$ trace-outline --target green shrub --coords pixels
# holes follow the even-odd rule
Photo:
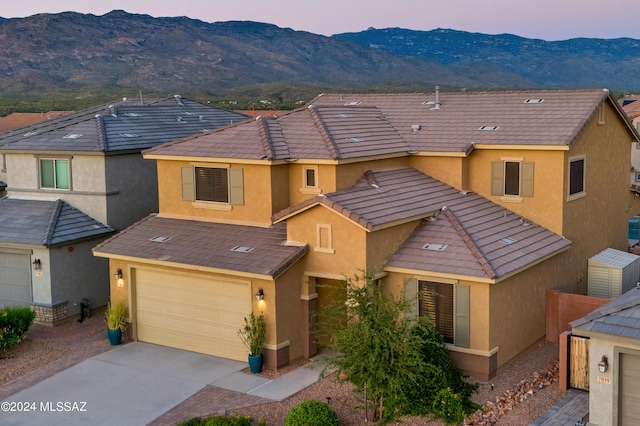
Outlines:
[[[464,419],[467,412],[464,408],[462,398],[457,394],[453,392],[451,388],[447,388],[439,391],[436,396],[433,402],[432,411],[433,413],[448,424],[460,424]]]
[[[213,416],[204,419],[198,418],[194,418],[178,424],[178,426],[252,426],[252,418],[244,416],[238,417]]]
[[[295,406],[290,410],[285,419],[284,424],[286,426],[339,426],[340,422],[337,414],[328,404],[318,401],[310,400],[301,403]]]
[[[0,352],[3,352],[17,345],[21,341],[22,337],[32,324],[35,318],[35,312],[28,307],[6,307],[1,309],[0,310]]]

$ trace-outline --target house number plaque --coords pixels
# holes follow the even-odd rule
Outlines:
[[[597,383],[602,384],[611,384],[611,380],[609,377],[601,376],[597,376]]]

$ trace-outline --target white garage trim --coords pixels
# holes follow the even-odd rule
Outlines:
[[[190,273],[180,273],[158,269],[136,268],[131,276],[135,278],[131,290],[131,298],[133,306],[132,320],[134,321],[138,340],[242,361],[246,360],[248,351],[236,334],[244,322],[244,317],[250,313],[252,308],[251,281],[213,277]]]

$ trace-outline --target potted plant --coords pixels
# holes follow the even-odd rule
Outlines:
[[[121,301],[113,303],[111,301],[108,305],[106,313],[106,317],[108,328],[108,337],[111,344],[115,346],[121,344],[122,334],[126,329],[126,320],[127,304]]]
[[[248,361],[251,372],[255,374],[261,372],[263,361],[263,348],[266,332],[266,323],[262,312],[258,317],[251,312],[250,316],[244,318],[244,326],[238,331],[238,335],[249,351]]]

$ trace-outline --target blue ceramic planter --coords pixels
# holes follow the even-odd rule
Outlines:
[[[263,355],[253,356],[254,355],[249,355],[248,357],[248,361],[250,369],[250,371],[254,374],[260,373],[262,369],[263,361]]]

